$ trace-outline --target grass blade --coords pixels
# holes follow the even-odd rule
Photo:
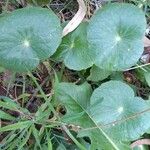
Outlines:
[[[23,129],[29,127],[32,123],[32,121],[22,121],[24,122],[13,123],[15,124],[8,125],[4,127],[0,128],[0,132],[10,131],[19,129]]]

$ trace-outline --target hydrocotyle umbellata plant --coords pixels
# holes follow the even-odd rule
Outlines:
[[[36,7],[32,7],[15,10],[11,13],[6,14],[0,17],[0,66],[15,72],[23,72],[30,71],[36,68],[41,61],[50,58],[57,62],[63,62],[67,68],[77,71],[85,70],[90,68],[90,74],[87,79],[95,82],[105,80],[112,72],[123,71],[135,65],[138,61],[142,54],[144,49],[143,42],[144,33],[146,28],[146,19],[144,13],[137,7],[131,4],[119,3],[113,3],[105,6],[96,12],[89,21],[82,22],[76,30],[62,38],[62,28],[59,20],[53,12],[45,8]],[[54,90],[54,94],[55,100],[66,108],[66,113],[60,120],[66,124],[72,124],[79,127],[77,134],[78,138],[87,137],[90,139],[90,150],[129,150],[130,148],[129,143],[137,139],[149,130],[150,126],[149,118],[150,114],[149,110],[150,106],[148,102],[144,101],[141,97],[137,97],[132,88],[122,81],[109,81],[102,84],[93,90],[91,85],[86,82],[80,85],[76,85],[73,83],[55,83]],[[47,103],[40,109],[46,111],[46,118],[50,117],[47,113],[52,111],[51,107]],[[34,120],[35,120],[37,125],[41,119],[38,115],[43,116],[41,112],[36,113]],[[29,128],[35,124],[33,123],[27,121],[24,126]],[[1,132],[8,131],[7,126],[0,129]],[[8,116],[8,119],[13,120],[13,116]],[[3,103],[0,103],[0,107],[4,107]],[[4,117],[5,112],[1,112],[2,116]],[[47,112],[46,108],[50,108]]]

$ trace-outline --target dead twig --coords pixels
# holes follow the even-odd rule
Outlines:
[[[142,145],[150,145],[150,139],[141,139],[139,140],[138,140],[134,142],[130,145],[132,149],[137,146]]]
[[[149,47],[150,45],[150,41],[145,35],[144,40],[144,47]]]
[[[81,23],[84,18],[86,14],[86,7],[84,1],[85,0],[77,0],[79,5],[79,9],[75,15],[71,20],[66,26],[63,30],[62,36],[64,36],[76,29],[80,23]]]

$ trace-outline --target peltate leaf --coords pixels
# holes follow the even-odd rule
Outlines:
[[[144,48],[143,47],[143,39],[146,26],[146,21],[144,13],[137,7],[131,4],[119,3],[112,3],[114,4],[109,4],[105,6],[101,9],[97,11],[97,12],[92,18],[89,24],[87,31],[87,38],[89,41],[89,43],[93,45],[97,51],[97,57],[95,63],[95,64],[101,68],[101,69],[114,71],[123,70],[135,65],[138,60],[143,52]]]
[[[36,7],[28,7],[30,8],[25,8],[16,10],[9,14],[4,17],[0,17],[0,61],[0,65],[5,68],[8,69],[19,72],[21,72],[34,69],[39,63],[39,61],[45,59],[49,57],[55,52],[61,41],[61,37],[62,31],[59,20],[52,11],[47,9]]]
[[[69,68],[75,70],[79,70],[86,69],[92,66],[95,60],[96,55],[95,51],[92,47],[92,45],[88,43],[87,36],[87,29],[88,23],[86,22],[82,23],[81,23],[79,27],[73,32],[64,37],[60,46],[54,56],[55,59],[60,60],[64,60],[65,65]]]
[[[146,118],[150,118],[150,108],[148,105],[142,98],[134,96],[134,91],[129,86],[124,83],[120,81],[110,81],[108,82],[103,84],[93,92],[91,99],[90,115],[97,124],[101,126],[106,133],[112,137],[117,140],[127,141],[134,140],[138,138],[147,131],[150,127],[150,121]]]

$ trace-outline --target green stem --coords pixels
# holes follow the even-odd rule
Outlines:
[[[82,150],[86,150],[86,148],[79,143],[76,139],[75,137],[74,139],[74,137],[71,133],[67,128],[66,126],[62,126],[65,131],[75,144]]]
[[[62,81],[63,77],[63,72],[64,74],[65,66],[63,62],[62,67],[60,73],[60,81]]]

